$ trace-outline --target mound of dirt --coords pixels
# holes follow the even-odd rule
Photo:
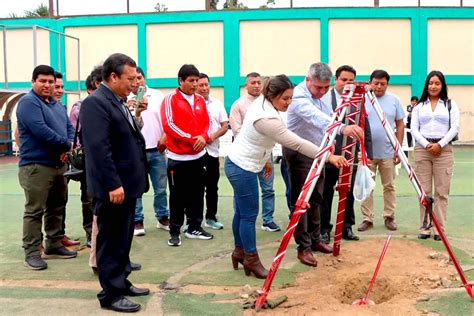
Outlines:
[[[295,286],[282,289],[272,289],[268,298],[274,298],[284,295],[288,296],[288,300],[276,309],[263,311],[273,315],[310,315],[314,314],[323,315],[418,315],[423,313],[415,309],[417,299],[426,299],[426,292],[437,288],[458,287],[460,283],[456,277],[456,273],[453,265],[439,264],[446,259],[442,256],[433,256],[433,250],[413,241],[396,239],[392,240],[382,265],[376,282],[369,296],[376,304],[371,306],[352,306],[352,302],[364,296],[378,260],[384,241],[383,239],[370,239],[357,242],[342,243],[340,256],[336,258],[331,255],[316,254],[319,266],[299,275]],[[287,255],[296,255],[289,251]],[[253,314],[253,310],[244,314]]]

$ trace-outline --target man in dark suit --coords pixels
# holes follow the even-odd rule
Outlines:
[[[148,295],[150,290],[135,288],[127,278],[131,271],[129,255],[133,236],[134,224],[134,211],[137,198],[148,190],[145,144],[138,125],[133,118],[126,104],[126,98],[137,84],[136,62],[124,54],[113,54],[104,62],[102,74],[103,81],[97,90],[83,101],[80,113],[80,122],[82,126],[83,143],[85,150],[87,182],[89,192],[93,198],[93,208],[96,215],[99,232],[97,238],[97,268],[102,291],[97,295],[102,307],[121,312],[137,312],[141,306],[129,300],[123,295],[133,296]]]
[[[323,196],[323,200],[321,212],[321,239],[326,243],[330,243],[330,236],[333,225],[331,223],[331,212],[334,193],[334,187],[338,182],[340,170],[329,164],[325,164],[325,170]],[[343,65],[336,69],[335,75],[334,86],[323,98],[324,101],[332,105],[333,112],[335,110],[342,94],[345,85],[354,82],[356,74],[356,70],[352,67],[348,65]],[[351,185],[350,189],[347,193],[342,236],[343,239],[356,241],[360,238],[353,233],[351,226],[355,224],[354,203],[354,198],[353,194],[354,182],[356,176],[359,150],[359,146],[357,143],[354,156],[355,159],[352,172]],[[367,154],[370,160],[372,157],[372,145],[370,125],[367,118],[365,118],[365,124],[364,137]],[[334,154],[341,155],[342,151],[343,135],[337,135],[336,140],[336,144]],[[348,139],[348,145],[350,140]]]

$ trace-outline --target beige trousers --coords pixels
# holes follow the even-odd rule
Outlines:
[[[396,198],[395,188],[394,181],[394,173],[395,165],[393,159],[375,159],[370,161],[368,166],[370,170],[374,172],[376,177],[377,173],[377,169],[379,171],[383,188],[384,207],[383,214],[383,218],[395,218]],[[373,222],[374,218],[373,207],[373,191],[370,196],[361,204],[361,209],[363,216],[363,221]]]
[[[92,267],[97,267],[96,258],[96,245],[98,232],[97,217],[95,214],[93,217],[93,221],[91,237],[91,245],[89,261],[89,265],[92,269]]]
[[[433,196],[434,200],[434,213],[444,232],[447,221],[448,198],[453,171],[454,161],[452,144],[448,144],[443,148],[440,156],[436,157],[432,156],[427,150],[419,145],[416,145],[414,152],[416,168],[415,169],[416,174],[426,195]],[[423,221],[425,214],[425,210],[423,206],[420,206],[420,216],[421,226],[423,226]],[[420,234],[431,234],[430,230],[420,226]],[[433,181],[434,183],[434,196],[432,195],[433,189]]]

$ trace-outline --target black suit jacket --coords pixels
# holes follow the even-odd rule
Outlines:
[[[365,117],[365,121],[364,142],[368,159],[372,159],[373,155],[372,143],[371,136],[371,131],[369,121],[367,117]],[[334,154],[338,155],[342,154],[343,135],[336,135],[336,142]],[[333,111],[336,109],[337,105],[336,97],[335,95],[334,88],[330,89],[331,96],[331,100]],[[354,159],[354,163],[357,164],[358,162],[358,153],[360,149],[359,143],[357,143],[355,153]],[[326,164],[327,167],[332,168],[337,168],[331,164]]]
[[[92,197],[109,200],[109,192],[123,186],[126,198],[139,198],[149,187],[147,173],[147,164],[145,146],[145,141],[137,125],[133,122],[133,126],[127,118],[122,105],[110,89],[102,84],[97,90],[86,98],[82,103],[79,117],[82,128],[83,145],[85,150],[86,164],[86,170],[88,190]]]

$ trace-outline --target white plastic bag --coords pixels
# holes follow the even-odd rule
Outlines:
[[[375,174],[367,166],[363,165],[359,165],[357,171],[353,191],[354,199],[360,202],[364,201],[369,197],[375,186],[375,182],[373,178]]]

